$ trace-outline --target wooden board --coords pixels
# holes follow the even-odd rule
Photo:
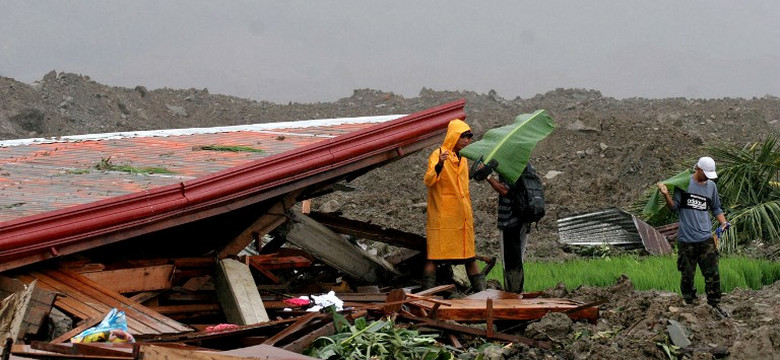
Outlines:
[[[218,264],[215,278],[215,282],[217,289],[217,295],[228,322],[240,325],[246,325],[264,322],[268,322],[269,318],[264,306],[258,290],[248,266],[234,259],[222,259]]]
[[[126,293],[170,289],[174,271],[174,265],[166,264],[167,265],[150,266],[134,268],[111,270],[83,273],[81,275],[96,282],[107,289],[115,291],[119,293]]]
[[[393,273],[397,273],[393,266],[383,260],[379,259],[351,243],[327,227],[300,213],[294,211],[290,213],[292,221],[292,225],[279,233],[289,242],[310,253],[323,262],[364,283],[377,283],[383,278],[389,278]]]
[[[192,331],[192,329],[180,323],[166,317],[116,292],[105,288],[93,281],[79,274],[68,271],[51,269],[43,269],[39,271],[33,271],[21,278],[38,279],[37,285],[62,294],[55,301],[54,305],[65,312],[82,319],[95,318],[103,318],[113,307],[125,312],[130,333],[134,335],[143,334],[166,334]]]
[[[42,325],[45,323],[55,299],[55,293],[36,285],[33,290],[29,305],[25,313],[22,325],[22,331],[27,334],[38,334]],[[22,291],[26,285],[22,281],[10,278],[4,276],[0,276],[0,299],[4,298],[12,293]]]
[[[532,320],[539,319],[550,312],[567,312],[577,310],[567,314],[574,320],[582,319],[593,320],[598,319],[598,308],[594,306],[578,309],[584,304],[573,300],[554,298],[532,298],[528,299],[492,299],[492,314],[486,300],[480,299],[461,299],[441,300],[449,305],[436,308],[435,317],[440,320],[471,321],[485,321],[489,316],[494,319],[517,320]],[[430,311],[434,308],[432,302],[417,301],[412,304],[415,304]]]

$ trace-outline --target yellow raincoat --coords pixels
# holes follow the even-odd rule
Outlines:
[[[428,189],[427,206],[427,259],[434,260],[468,259],[475,257],[475,247],[472,206],[470,199],[468,169],[467,161],[465,157],[458,158],[453,149],[463,132],[470,131],[470,127],[462,120],[456,119],[449,123],[446,135],[442,146],[434,150],[430,155],[428,161],[428,167],[424,177],[424,182]],[[440,174],[436,173],[435,166],[439,162],[440,154],[445,151],[451,151]]]

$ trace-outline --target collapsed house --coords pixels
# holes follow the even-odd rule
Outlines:
[[[457,347],[457,334],[549,348],[549,343],[500,332],[494,323],[531,321],[551,312],[564,312],[574,319],[596,320],[599,305],[490,290],[458,299],[446,299],[436,295],[453,289],[451,285],[415,292],[411,280],[424,257],[425,239],[419,235],[306,209],[306,200],[343,188],[349,180],[440,142],[449,120],[466,118],[463,99],[413,114],[208,128],[152,131],[4,141],[0,145],[0,294],[4,299],[0,330],[12,340],[4,344],[4,356],[123,359],[198,358],[203,352],[216,359],[254,358],[275,359],[309,358],[299,354],[319,336],[334,334],[333,315],[293,301],[300,294],[332,293],[344,303],[339,312],[352,319],[367,316],[393,316],[440,333]],[[126,316],[127,328],[135,343],[70,343],[73,337],[99,324],[115,308]],[[344,235],[386,243],[402,249],[390,258],[377,258],[348,241]],[[53,311],[75,321],[69,329],[53,336],[42,334]],[[350,281],[323,288],[323,274],[346,277]],[[485,331],[451,322],[486,322]]]

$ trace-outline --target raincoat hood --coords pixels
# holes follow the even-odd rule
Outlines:
[[[451,151],[454,147],[462,134],[467,131],[471,131],[470,126],[460,119],[456,119],[449,122],[446,135],[442,145],[442,149]]]

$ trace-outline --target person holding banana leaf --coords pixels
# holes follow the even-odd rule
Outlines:
[[[427,170],[424,176],[424,182],[428,190],[426,234],[427,260],[423,270],[423,287],[428,288],[434,287],[436,283],[436,263],[465,263],[467,273],[472,284],[472,290],[477,292],[485,289],[485,279],[476,262],[475,241],[472,208],[469,187],[469,168],[466,158],[461,156],[460,151],[471,142],[473,135],[469,126],[462,120],[456,119],[449,122],[446,135],[442,145],[434,150],[429,156]]]
[[[726,312],[719,307],[721,296],[720,276],[718,266],[718,250],[711,232],[712,226],[710,213],[720,222],[720,232],[725,231],[730,225],[726,219],[722,209],[717,187],[713,181],[717,176],[714,160],[710,157],[700,157],[694,168],[694,172],[690,177],[687,190],[675,188],[673,198],[669,193],[668,188],[661,181],[657,185],[669,208],[678,213],[679,221],[679,226],[677,238],[678,254],[677,268],[681,273],[681,293],[686,304],[695,304],[697,300],[694,279],[697,264],[700,268],[705,279],[705,288],[708,304],[722,316],[729,316]]]
[[[516,293],[522,293],[524,288],[524,270],[523,263],[531,227],[531,223],[521,216],[517,209],[517,197],[514,192],[520,191],[515,185],[502,176],[491,175],[484,178],[498,195],[497,220],[497,226],[501,231],[502,240],[500,249],[504,268],[504,291]],[[525,166],[534,169],[529,161]]]

